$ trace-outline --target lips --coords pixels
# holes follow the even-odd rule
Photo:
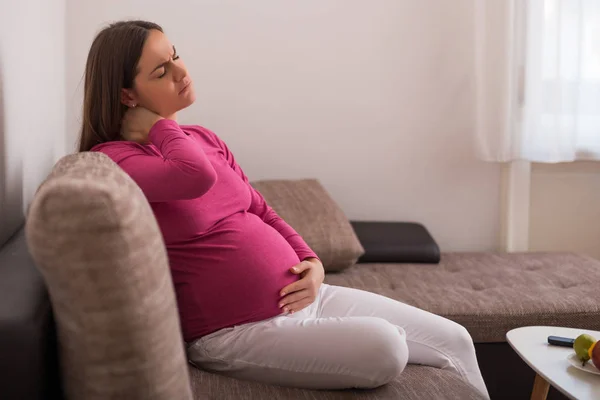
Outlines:
[[[179,92],[178,94],[182,94],[186,89],[188,89],[191,84],[191,81],[186,84],[184,86]]]

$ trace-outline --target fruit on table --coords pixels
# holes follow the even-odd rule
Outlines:
[[[591,358],[592,362],[596,368],[600,369],[600,345],[598,345],[598,342],[595,342],[590,348],[588,352],[588,354]]]
[[[593,343],[588,350],[588,354],[591,360],[592,357],[593,351],[593,350],[598,342],[599,341],[597,341]]]
[[[584,365],[590,358],[589,351],[590,347],[596,343],[596,339],[591,336],[587,334],[582,334],[577,337],[574,342],[573,347],[578,358]]]

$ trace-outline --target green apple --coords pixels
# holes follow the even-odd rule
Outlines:
[[[589,352],[589,348],[596,342],[596,339],[591,336],[587,334],[582,334],[577,337],[573,345],[574,350],[576,354],[580,361],[584,364],[590,360]]]

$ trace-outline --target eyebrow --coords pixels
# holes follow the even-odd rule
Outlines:
[[[169,61],[165,61],[156,67],[151,71],[150,75],[154,73],[157,70],[165,66]],[[175,55],[176,53],[176,49],[174,45],[172,46],[173,50],[173,54]]]

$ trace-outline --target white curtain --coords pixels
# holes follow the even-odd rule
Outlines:
[[[478,149],[481,157],[489,161],[529,160],[539,162],[561,162],[582,159],[600,160],[600,0],[475,0],[476,76],[476,128]]]

